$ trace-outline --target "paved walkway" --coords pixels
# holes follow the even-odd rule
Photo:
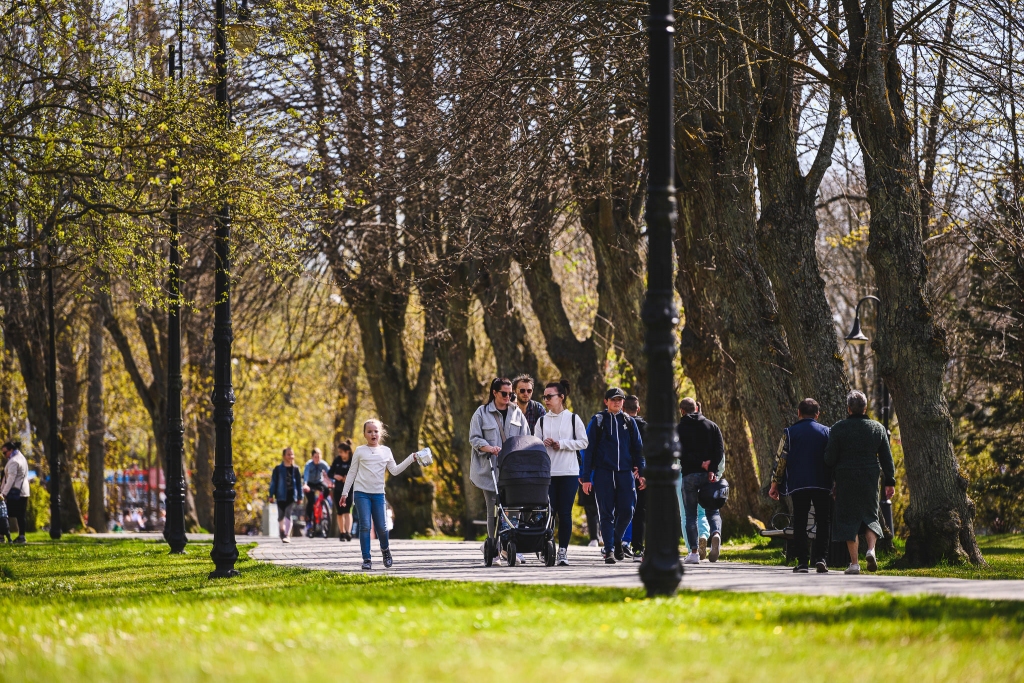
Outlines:
[[[681,587],[686,590],[725,590],[743,592],[770,592],[812,595],[862,595],[881,591],[902,595],[923,593],[975,599],[1024,600],[1024,580],[969,580],[870,575],[846,576],[839,570],[825,575],[796,575],[788,568],[729,562],[706,563],[687,567]],[[638,563],[627,562],[609,566],[604,564],[597,548],[570,547],[570,566],[547,568],[532,555],[528,555],[526,566],[484,568],[479,543],[394,540],[390,543],[396,563],[386,573],[391,576],[442,580],[595,586],[635,588],[643,587],[638,575]],[[276,539],[239,537],[239,542],[258,540],[259,546],[250,552],[251,558],[281,565],[345,572],[360,572],[361,560],[358,541],[342,543],[336,539],[293,539],[292,544],[282,544]],[[373,541],[374,573],[384,573],[377,544]]]

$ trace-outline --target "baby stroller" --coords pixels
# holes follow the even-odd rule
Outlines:
[[[553,528],[553,517],[548,498],[550,483],[550,459],[542,441],[535,436],[515,436],[506,440],[498,457],[490,459],[492,479],[498,492],[496,508],[496,538],[485,543],[484,553],[485,565],[489,567],[502,551],[506,553],[509,566],[515,566],[517,553],[540,553],[548,567],[554,566],[556,559]]]

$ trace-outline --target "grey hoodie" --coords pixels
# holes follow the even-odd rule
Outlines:
[[[507,416],[505,422],[492,401],[478,408],[471,419],[469,438],[473,450],[470,475],[474,485],[483,490],[495,492],[495,487],[491,476],[490,461],[491,455],[481,450],[485,446],[501,446],[504,440],[512,436],[524,436],[530,434],[530,428],[525,416],[513,400],[509,402]]]

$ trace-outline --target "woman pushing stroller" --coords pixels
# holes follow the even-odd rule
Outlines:
[[[416,454],[411,454],[401,463],[396,463],[391,449],[380,444],[387,435],[382,423],[376,419],[370,419],[363,424],[363,433],[367,443],[355,449],[339,503],[339,507],[345,507],[350,491],[354,491],[354,501],[359,517],[359,535],[363,571],[372,569],[370,550],[370,519],[376,529],[385,568],[390,568],[394,562],[390,551],[386,517],[385,488],[385,469],[394,476],[402,473],[416,461]]]
[[[471,480],[476,487],[482,490],[485,500],[488,542],[492,544],[495,537],[495,507],[497,500],[497,492],[492,476],[490,458],[500,453],[502,445],[509,437],[530,435],[530,429],[526,417],[512,399],[512,381],[507,378],[496,378],[491,382],[488,401],[477,409],[471,420],[469,438],[473,452],[470,471]]]

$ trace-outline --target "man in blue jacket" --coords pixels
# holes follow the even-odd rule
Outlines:
[[[810,398],[802,400],[798,408],[799,421],[785,430],[778,450],[776,466],[772,476],[769,496],[776,501],[783,495],[790,495],[793,504],[794,554],[798,560],[793,572],[804,573],[809,572],[808,539],[807,526],[810,506],[814,504],[816,528],[814,543],[814,555],[817,573],[828,573],[826,560],[831,528],[831,508],[832,473],[825,461],[825,453],[829,439],[830,429],[816,421],[820,411],[818,402]]]
[[[642,442],[636,421],[623,412],[624,392],[618,388],[611,388],[606,392],[604,403],[607,409],[593,416],[587,428],[588,446],[584,453],[580,476],[583,491],[589,494],[592,488],[597,500],[600,520],[605,546],[602,552],[607,565],[624,559],[623,536],[631,521],[636,500],[635,478],[645,466]]]
[[[294,463],[295,459],[293,449],[287,446],[282,453],[282,463],[276,466],[272,472],[270,487],[270,500],[277,503],[278,509],[279,531],[282,542],[290,544],[290,535],[292,523],[289,507],[302,499],[302,478],[299,470]]]

